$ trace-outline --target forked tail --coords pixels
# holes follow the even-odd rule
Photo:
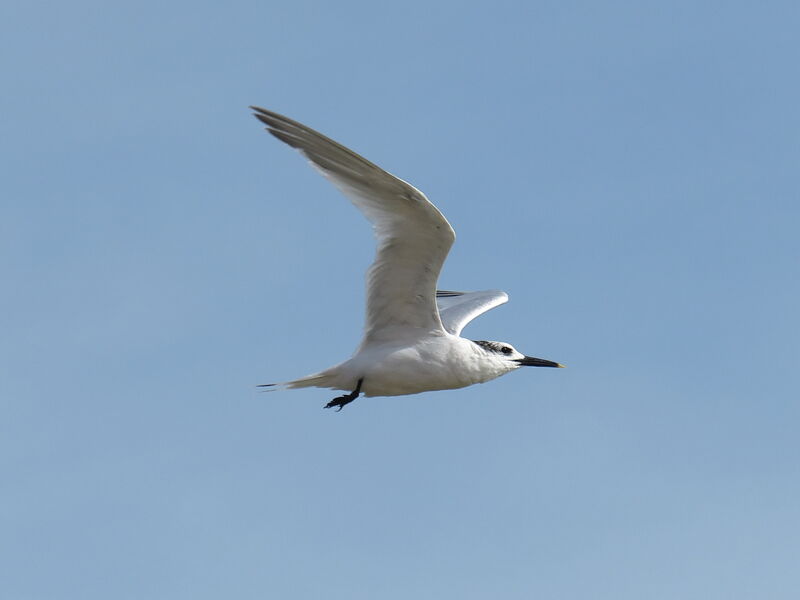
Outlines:
[[[333,384],[331,376],[329,372],[325,371],[290,381],[278,383],[263,384],[256,386],[267,392],[310,387],[329,388],[336,389]]]

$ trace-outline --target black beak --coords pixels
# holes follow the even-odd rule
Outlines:
[[[526,356],[521,359],[516,359],[518,363],[522,366],[551,367],[564,368],[564,365],[560,364],[556,362],[544,359]]]

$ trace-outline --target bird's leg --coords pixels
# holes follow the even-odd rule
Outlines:
[[[328,403],[324,408],[338,407],[337,412],[341,410],[344,406],[357,398],[361,392],[361,387],[363,382],[363,378],[360,378],[354,391],[348,394],[335,398]]]

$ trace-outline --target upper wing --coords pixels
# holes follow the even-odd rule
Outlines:
[[[463,328],[472,320],[481,314],[508,301],[508,297],[505,292],[498,290],[488,290],[472,292],[436,291],[436,299],[444,328],[453,335],[459,335]]]
[[[372,224],[378,241],[377,255],[367,274],[367,301],[365,339],[381,338],[381,332],[395,326],[419,328],[430,330],[443,329],[435,298],[436,283],[443,263],[455,239],[455,233],[443,215],[420,191],[343,146],[308,127],[281,115],[258,107],[251,107],[258,119],[264,123],[271,134],[304,154],[318,170],[344,193]]]

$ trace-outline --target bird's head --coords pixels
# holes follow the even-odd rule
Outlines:
[[[548,360],[524,355],[518,351],[511,345],[505,342],[493,341],[477,341],[473,340],[486,354],[492,361],[501,364],[509,371],[524,366],[551,367],[564,368],[564,365]]]

